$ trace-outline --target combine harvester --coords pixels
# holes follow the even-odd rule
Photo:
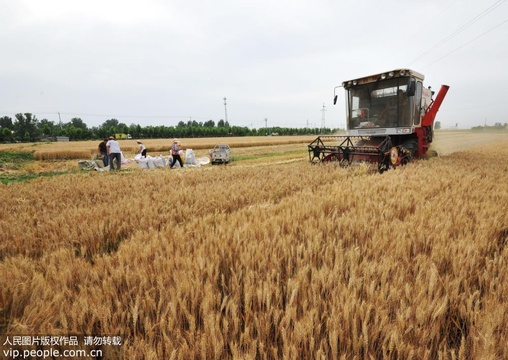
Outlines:
[[[341,87],[346,90],[346,102],[347,136],[320,136],[308,145],[309,159],[312,163],[336,161],[342,166],[347,166],[354,162],[365,162],[377,164],[377,171],[382,172],[407,163],[414,159],[425,158],[430,154],[429,147],[432,141],[434,120],[450,86],[442,85],[435,99],[433,99],[434,92],[423,86],[424,75],[409,69],[396,69],[396,70],[343,82]],[[334,95],[334,105],[337,101],[337,94]]]

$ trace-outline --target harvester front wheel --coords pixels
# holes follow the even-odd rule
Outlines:
[[[390,162],[393,167],[397,166],[399,162],[399,151],[397,147],[393,147],[390,151]]]

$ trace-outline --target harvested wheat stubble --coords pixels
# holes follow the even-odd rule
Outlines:
[[[414,163],[382,175],[299,162],[259,167],[220,167],[187,171],[169,171],[108,174],[75,174],[1,187],[0,224],[0,277],[4,280],[0,293],[2,334],[96,334],[121,335],[125,344],[118,350],[127,358],[331,358],[508,358],[507,336],[508,310],[508,278],[507,263],[508,144],[504,144]],[[106,356],[113,357],[113,347],[103,347]]]

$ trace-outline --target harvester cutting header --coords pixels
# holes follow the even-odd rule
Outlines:
[[[338,161],[342,165],[348,165],[355,161],[363,161],[377,164],[379,173],[404,164],[416,158],[426,158],[433,135],[434,119],[449,88],[447,85],[442,85],[436,97],[430,87],[426,88],[423,85],[424,75],[409,69],[397,69],[392,71],[346,81],[336,88],[343,87],[346,92],[346,115],[348,136],[320,136],[308,145],[310,162]],[[335,94],[334,105],[337,100],[337,94]]]

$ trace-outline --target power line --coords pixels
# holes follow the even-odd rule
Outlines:
[[[440,17],[445,16],[446,12],[447,9],[455,5],[455,3],[460,0],[454,0],[454,1],[450,3],[445,7],[435,12],[437,14],[429,21],[424,21],[421,27],[420,27],[410,36],[406,38],[405,42],[409,41],[420,35],[422,32],[426,32],[432,25],[432,24],[436,22]]]
[[[432,65],[442,60],[452,54],[467,46],[468,45],[473,42],[499,27],[508,22],[508,19],[502,22],[494,27],[486,31],[473,39],[454,50],[445,55],[431,63],[424,67],[423,69],[427,68]]]
[[[460,27],[449,35],[421,54],[417,57],[409,62],[410,65],[415,61],[420,59],[450,40],[470,26],[507,1],[505,0],[498,0],[498,1],[476,16],[465,24]]]

